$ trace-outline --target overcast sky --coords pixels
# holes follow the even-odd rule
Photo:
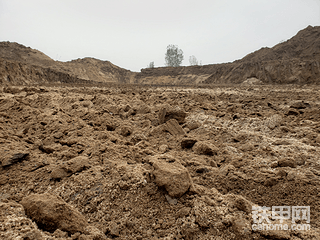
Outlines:
[[[90,57],[111,61],[115,65],[134,71],[139,71],[153,61],[156,67],[165,66],[165,54],[167,45],[172,44],[177,45],[184,53],[184,60],[182,65],[189,66],[189,57],[193,55],[204,64],[231,62],[263,47],[271,47],[283,40],[287,40],[309,25],[320,26],[320,0],[152,0],[8,0],[0,0],[0,41],[10,41],[19,43],[39,50],[55,60],[66,61],[79,58]]]

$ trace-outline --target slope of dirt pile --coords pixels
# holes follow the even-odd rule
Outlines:
[[[64,62],[54,61],[44,54],[38,51],[16,43],[4,42],[0,42],[0,57],[6,59],[43,67],[52,69],[55,71],[69,74],[74,77],[86,80],[90,80],[98,82],[129,83],[148,84],[158,85],[162,84],[167,85],[213,84],[216,83],[220,84],[241,83],[251,78],[255,78],[262,83],[273,84],[318,84],[320,77],[320,27],[313,27],[309,26],[288,41],[278,44],[272,48],[263,48],[246,56],[242,59],[229,63],[200,66],[178,67],[174,68],[170,67],[165,67],[149,69],[141,69],[141,73],[135,73],[116,66],[108,61],[103,61],[92,58],[87,58]]]
[[[24,64],[36,65],[40,66],[47,67],[54,65],[55,61],[43,53],[39,51],[14,42],[0,42],[0,58],[1,58],[12,61],[26,63]]]
[[[119,67],[115,65],[108,61],[102,61],[97,59],[91,58],[86,58],[82,59],[79,59],[68,62],[63,63],[59,61],[59,67],[67,72],[72,75],[76,76],[81,79],[92,80],[99,82],[103,82],[126,83],[130,83],[132,78],[134,74],[130,71]]]
[[[319,161],[320,145],[320,105],[319,88],[268,87],[250,87],[202,89],[132,88],[65,87],[7,87],[0,90],[0,239],[136,239],[227,239],[320,239],[320,194],[320,165]],[[252,230],[253,219],[252,206],[310,206],[310,230]],[[292,226],[291,219],[282,222]],[[301,219],[296,223],[305,224],[305,220]],[[279,220],[272,220],[272,224],[279,224]]]
[[[134,74],[130,71],[126,70],[114,65],[108,61],[102,61],[97,59],[91,58],[87,58],[75,60],[69,62],[65,62],[55,61],[39,51],[22,45],[17,43],[7,42],[0,42],[0,58],[7,60],[18,62],[25,64],[43,67],[58,72],[71,75],[73,78],[77,78],[90,81],[103,82],[126,83],[130,82]],[[48,71],[47,69],[42,71]]]
[[[300,31],[297,35],[285,42],[278,44],[272,48],[263,48],[255,52],[248,55],[242,59],[232,63],[172,68],[165,68],[143,69],[136,75],[135,80],[138,83],[153,84],[182,84],[203,83],[207,84],[218,83],[241,83],[249,78],[255,77],[264,83],[292,84],[290,83],[307,84],[314,83],[318,84],[320,79],[320,27],[312,27],[310,26],[305,29]]]
[[[11,61],[0,58],[0,86],[13,85],[28,85],[33,84],[52,83],[56,82],[57,83],[75,83],[79,84],[84,83],[88,84],[93,82],[91,81],[83,80],[69,74],[49,68],[46,68],[38,66],[26,64],[21,62]]]
[[[276,45],[272,48],[263,48],[253,53],[249,54],[241,60],[244,61],[262,61],[285,60],[291,60],[295,58],[307,60],[311,60],[320,59],[320,27],[318,26],[315,27],[309,26],[307,28],[302,30],[297,33],[297,35],[290,39],[285,42],[280,43]]]

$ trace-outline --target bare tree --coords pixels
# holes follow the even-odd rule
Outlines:
[[[194,66],[198,65],[198,61],[194,55],[193,55],[189,57],[189,60],[190,66]]]
[[[148,66],[146,67],[149,68],[154,68],[154,62],[150,62]]]
[[[181,64],[184,58],[183,56],[183,52],[182,50],[177,47],[179,46],[173,45],[168,45],[167,47],[167,51],[165,56],[166,66],[177,67],[179,67]]]

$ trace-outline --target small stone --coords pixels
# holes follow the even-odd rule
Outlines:
[[[78,143],[78,139],[76,138],[70,138],[66,139],[61,139],[59,142],[61,143],[59,144],[71,146]]]
[[[165,196],[169,204],[174,205],[176,205],[178,201],[177,200],[176,198],[173,198],[166,194]]]

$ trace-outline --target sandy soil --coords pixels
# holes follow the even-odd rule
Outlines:
[[[180,88],[104,87],[47,87],[8,87],[1,90],[0,97],[0,239],[207,239],[320,239],[319,212],[320,164],[319,160],[320,142],[320,100],[320,87],[260,86],[215,87],[209,89]],[[252,230],[253,219],[252,210],[254,206],[310,206],[310,231]],[[291,220],[284,220],[290,227]]]

